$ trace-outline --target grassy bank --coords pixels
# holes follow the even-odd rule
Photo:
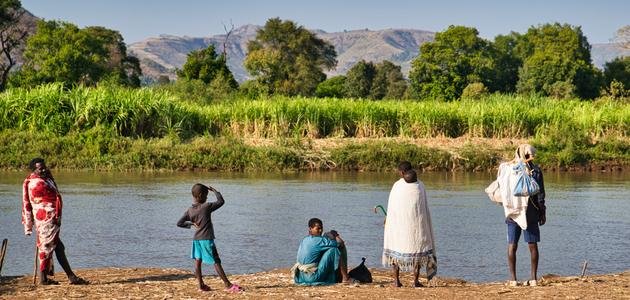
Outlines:
[[[398,161],[407,159],[424,171],[462,170],[469,171],[493,170],[502,159],[511,158],[513,147],[510,142],[499,145],[492,139],[468,141],[464,139],[456,144],[448,146],[424,146],[421,140],[396,138],[360,139],[337,139],[335,143],[321,142],[329,139],[271,139],[262,144],[241,138],[227,137],[199,136],[185,141],[175,135],[150,139],[122,137],[107,129],[97,128],[60,137],[50,133],[36,133],[14,130],[0,131],[0,169],[22,169],[30,159],[37,156],[45,157],[53,167],[68,169],[118,170],[225,170],[250,171],[346,170],[379,171],[394,169]],[[533,143],[540,149],[538,161],[546,168],[589,167],[599,165],[619,168],[630,164],[630,150],[627,142],[613,139],[595,144],[572,144],[561,149],[555,149],[557,142],[550,145]]]
[[[630,104],[604,99],[593,102],[574,100],[559,101],[547,98],[496,95],[477,101],[438,102],[432,101],[377,101],[342,99],[289,98],[281,97],[257,100],[239,99],[207,105],[193,104],[168,93],[147,88],[135,89],[108,87],[64,89],[59,85],[46,85],[32,90],[14,89],[0,94],[0,168],[10,169],[23,167],[34,156],[45,156],[52,165],[63,168],[113,170],[152,169],[262,170],[268,171],[303,170],[365,170],[374,171],[392,169],[398,160],[409,160],[424,170],[490,170],[501,160],[510,157],[516,142],[529,141],[540,149],[539,162],[549,168],[567,168],[597,165],[612,166],[630,165]],[[452,147],[430,147],[417,141],[432,138],[459,139],[460,143]],[[515,140],[512,144],[497,145],[492,141],[502,139]],[[334,139],[341,142],[327,145],[321,142]],[[471,142],[478,137],[486,142]]]

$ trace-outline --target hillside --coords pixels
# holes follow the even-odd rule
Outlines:
[[[618,47],[614,44],[610,43],[606,43],[604,44],[592,44],[591,51],[591,55],[593,64],[599,68],[603,69],[605,63],[611,61],[617,57],[622,56],[630,56],[630,50],[625,50]]]
[[[363,29],[357,30],[330,33],[319,30],[312,31],[321,38],[331,43],[336,48],[338,64],[336,68],[327,72],[328,75],[344,74],[357,62],[362,59],[375,62],[386,60],[394,62],[402,67],[403,74],[407,75],[410,69],[411,61],[418,55],[419,47],[424,42],[433,41],[434,33],[428,31],[413,29],[395,29],[373,30]],[[162,75],[175,79],[175,69],[181,67],[186,60],[187,53],[213,44],[218,51],[222,51],[225,40],[225,34],[206,37],[195,37],[163,35],[158,37],[149,38],[143,41],[131,44],[128,48],[132,55],[136,56],[140,59],[143,73],[150,81]],[[256,32],[262,26],[252,25],[245,25],[234,30],[227,43],[228,64],[238,82],[248,79],[248,74],[242,65],[247,49],[247,42],[255,38]],[[611,44],[592,44],[592,62],[601,70],[606,62],[623,55],[630,55],[630,51],[620,49]]]
[[[429,31],[413,29],[394,29],[374,30],[363,29],[330,33],[319,30],[313,30],[319,37],[333,44],[337,52],[338,65],[335,69],[328,71],[328,75],[344,74],[357,62],[362,59],[375,62],[386,60],[394,62],[402,67],[403,74],[407,75],[409,71],[411,62],[418,54],[419,47],[422,43],[433,40],[435,34]],[[163,75],[176,79],[175,70],[183,65],[189,52],[206,47],[211,44],[215,45],[217,51],[222,51],[225,40],[225,34],[206,37],[198,37],[161,35],[128,45],[128,52],[140,59],[145,81],[150,82]],[[247,43],[255,37],[257,31],[262,26],[252,25],[244,25],[233,30],[227,43],[228,65],[237,80],[241,82],[248,79],[248,74],[242,64],[247,52]],[[593,63],[601,69],[606,62],[623,55],[630,55],[630,50],[622,50],[609,43],[605,44],[593,44],[591,50]],[[36,22],[39,18],[26,11],[22,21],[23,26],[29,28],[32,34],[35,30]],[[20,66],[22,60],[21,53],[17,53],[16,58]]]
[[[26,29],[28,36],[34,33],[36,29],[36,25],[39,18],[35,16],[26,10],[19,10],[18,13],[22,13],[19,22],[19,31],[9,31],[12,37],[19,36],[20,33],[23,32],[22,29]],[[12,51],[11,54],[12,59],[15,59],[17,68],[23,63],[22,52],[25,50],[23,49],[24,43],[19,48]],[[6,57],[3,52],[0,56],[0,64],[6,64]],[[17,69],[15,66],[13,70]]]
[[[426,41],[432,41],[434,36],[433,32],[411,29],[390,29],[374,31],[365,29],[332,33],[321,31],[314,31],[318,36],[334,45],[338,55],[337,57],[338,63],[337,68],[328,72],[329,75],[343,74],[358,61],[362,59],[377,62],[384,60],[389,60],[402,66],[403,73],[407,74],[410,68],[410,62],[418,53],[419,46]],[[222,51],[225,38],[225,34],[199,38],[164,35],[131,44],[128,48],[132,55],[136,56],[140,59],[143,73],[147,77],[154,79],[161,75],[165,75],[175,79],[174,69],[182,66],[186,60],[186,56],[190,51],[206,47],[212,43],[218,51]],[[242,64],[247,52],[247,42],[255,38],[256,32],[261,26],[245,25],[234,30],[230,36],[227,45],[228,64],[236,79],[241,82],[247,79],[248,75]]]

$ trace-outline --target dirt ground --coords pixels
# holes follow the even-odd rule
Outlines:
[[[630,299],[630,270],[618,274],[596,275],[589,275],[582,279],[578,277],[562,277],[549,274],[543,275],[542,284],[537,287],[520,286],[516,287],[507,287],[502,282],[477,284],[457,279],[437,277],[427,287],[419,288],[410,287],[412,280],[410,274],[402,276],[403,288],[395,288],[391,286],[391,279],[386,271],[378,269],[371,269],[374,282],[369,284],[339,284],[330,286],[306,287],[294,285],[287,269],[274,270],[259,273],[229,276],[231,281],[242,286],[246,290],[238,294],[231,294],[225,291],[220,279],[215,276],[205,276],[204,280],[213,290],[208,292],[199,292],[192,272],[176,269],[136,268],[105,268],[103,269],[78,269],[77,273],[92,283],[83,286],[69,285],[64,275],[58,273],[55,279],[61,283],[55,286],[33,286],[31,276],[3,277],[0,282],[0,299],[200,299],[204,298],[235,299],[428,299],[601,299]]]
[[[355,143],[359,144],[374,141],[385,141],[416,144],[415,145],[449,151],[458,149],[468,145],[482,146],[486,149],[499,150],[510,149],[520,144],[528,142],[528,139],[518,138],[484,138],[463,136],[456,138],[441,137],[421,138],[386,137],[376,138],[335,138],[333,137],[309,140],[312,144],[313,149],[318,150],[324,150],[339,147],[351,143]],[[275,139],[253,138],[244,138],[245,143],[254,146],[269,146],[275,143]]]

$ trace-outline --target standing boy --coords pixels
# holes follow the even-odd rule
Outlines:
[[[239,292],[243,290],[240,286],[231,283],[225,274],[214,242],[215,237],[211,217],[211,213],[221,207],[225,203],[221,194],[214,188],[197,183],[192,188],[193,204],[180,219],[177,223],[177,227],[188,228],[195,227],[196,229],[192,244],[191,258],[195,260],[195,274],[201,291],[210,291],[210,289],[203,281],[201,267],[202,262],[208,264],[214,264],[215,270],[226,286],[226,291],[233,292]],[[218,201],[208,203],[207,198],[209,191],[213,191]]]

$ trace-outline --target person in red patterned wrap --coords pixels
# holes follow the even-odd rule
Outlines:
[[[32,172],[24,181],[23,186],[22,213],[22,223],[24,226],[25,234],[31,236],[34,224],[37,233],[36,238],[36,244],[38,248],[38,258],[40,262],[40,266],[38,272],[40,279],[39,283],[43,285],[57,284],[59,283],[47,277],[53,274],[53,270],[52,253],[55,252],[58,261],[64,270],[71,284],[87,284],[88,282],[74,274],[65,255],[65,248],[59,236],[61,223],[62,209],[62,199],[50,170],[46,167],[44,159],[40,158],[35,158],[29,163],[29,167]]]

